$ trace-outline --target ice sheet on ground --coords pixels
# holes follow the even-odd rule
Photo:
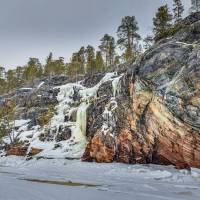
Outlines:
[[[24,158],[14,157],[5,157],[0,159],[0,192],[0,199],[5,200],[36,200],[56,200],[65,198],[71,200],[79,199],[86,200],[106,200],[110,199],[123,200],[128,200],[132,199],[137,200],[195,200],[200,199],[200,169],[192,169],[191,172],[184,170],[179,171],[171,167],[151,165],[127,165],[115,163],[109,164],[85,163],[78,160],[71,161],[62,159],[46,160],[31,160],[26,162]],[[78,187],[71,187],[32,182],[28,182],[20,179],[28,179],[32,179],[56,181],[70,181],[74,182],[95,184],[100,186],[92,188]]]

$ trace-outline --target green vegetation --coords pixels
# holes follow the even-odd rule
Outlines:
[[[153,29],[155,33],[155,40],[157,41],[162,38],[166,37],[172,25],[171,23],[172,19],[172,15],[169,13],[169,9],[167,5],[165,5],[160,7],[159,7],[155,17],[154,16],[153,21],[154,29]]]
[[[127,16],[123,18],[121,24],[118,28],[117,32],[118,38],[119,38],[117,42],[123,50],[124,48],[125,50],[124,54],[123,52],[123,57],[125,61],[131,60],[132,59],[136,59],[136,54],[135,50],[136,50],[134,46],[135,42],[135,40],[140,39],[140,35],[136,32],[139,30],[138,24],[135,18],[135,16]]]
[[[79,80],[77,77],[83,77],[86,75],[91,75],[95,73],[109,71],[109,68],[119,64],[125,61],[135,61],[141,53],[141,48],[139,42],[141,38],[138,32],[140,30],[135,16],[127,16],[123,17],[119,26],[116,30],[117,35],[117,39],[108,34],[104,34],[100,40],[99,48],[97,49],[90,45],[80,47],[78,51],[73,53],[69,63],[65,63],[63,56],[56,59],[54,58],[51,52],[46,59],[46,63],[42,65],[38,58],[29,58],[28,63],[24,66],[19,66],[15,69],[6,71],[4,67],[0,67],[0,95],[10,92],[15,89],[27,84],[31,85],[38,79],[45,77],[51,77],[51,76],[64,74],[73,79]],[[172,36],[180,30],[185,28],[182,22],[182,16],[184,9],[181,0],[173,0],[173,13],[170,12],[167,4],[159,7],[153,19],[153,28],[154,36],[148,36],[143,40],[146,45],[144,47],[146,50],[150,48],[153,43],[165,38]],[[192,11],[198,11],[200,7],[200,0],[192,0]]]
[[[99,48],[101,51],[102,55],[104,55],[105,59],[105,63],[106,69],[109,65],[110,66],[114,64],[114,60],[116,53],[115,51],[116,47],[115,41],[114,37],[111,36],[107,34],[105,34],[101,40],[100,39],[101,43],[99,47]]]
[[[12,133],[13,128],[14,130],[14,121],[16,116],[16,112],[17,108],[15,103],[9,100],[8,100],[3,104],[5,105],[0,108],[0,140],[3,137],[8,136],[10,140],[11,145],[16,145],[14,144],[18,143],[17,139]]]
[[[55,106],[51,105],[49,106],[47,111],[42,113],[42,114],[38,119],[38,121],[39,125],[43,127],[43,126],[48,124],[53,116],[54,116],[55,110]]]
[[[181,21],[184,9],[181,0],[173,0],[174,4],[172,5],[174,6],[173,10],[173,14],[171,14],[167,4],[163,6],[159,7],[154,18],[153,19],[153,23],[154,27],[153,30],[155,34],[154,39],[155,42],[157,42],[162,39],[165,38],[172,36],[179,31],[184,28],[185,28]]]

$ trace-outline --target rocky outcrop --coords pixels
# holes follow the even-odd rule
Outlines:
[[[83,161],[133,163],[149,163],[169,165],[174,165],[178,168],[200,167],[200,13],[196,13],[184,19],[182,23],[184,27],[172,37],[161,40],[138,58],[134,63],[130,62],[108,68],[109,73],[99,73],[84,77],[76,77],[76,81],[64,76],[57,76],[40,80],[37,86],[19,93],[15,93],[5,96],[18,104],[18,118],[23,119],[29,119],[28,123],[15,128],[15,133],[22,144],[26,144],[26,148],[21,147],[11,148],[7,151],[7,155],[36,156],[47,158],[79,158],[83,155]],[[7,146],[9,138],[5,138],[4,142]],[[7,149],[0,145],[2,151]]]
[[[32,147],[29,153],[28,152],[28,156],[34,156],[42,152],[43,150],[44,149],[34,148]]]
[[[112,114],[112,122],[116,122],[112,126],[112,131],[102,131],[103,118],[102,115],[106,105],[110,91],[108,84],[104,84],[99,90],[99,97],[97,101],[88,108],[88,120],[87,135],[90,140],[83,157],[83,161],[112,162],[114,161],[126,163],[142,163],[169,164],[177,166],[177,168],[200,167],[200,13],[187,17],[183,22],[187,27],[176,34],[174,37],[163,40],[144,53],[136,63],[129,66],[120,81],[120,93],[114,98],[118,105]]]
[[[10,155],[19,156],[25,156],[27,152],[27,147],[13,147],[9,148],[9,150],[7,151],[7,155],[10,156]]]

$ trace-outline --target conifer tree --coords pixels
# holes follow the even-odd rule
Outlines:
[[[166,5],[159,7],[155,17],[153,19],[153,23],[154,27],[153,29],[155,33],[155,41],[156,41],[166,36],[167,34],[168,29],[171,27],[172,16],[169,11],[168,5],[166,3]]]
[[[104,71],[105,69],[104,63],[101,51],[97,51],[96,53],[96,57],[95,61],[96,71]]]
[[[83,54],[79,52],[81,51],[74,53],[73,54],[71,59],[71,63],[68,66],[68,74],[71,76],[76,76],[81,75],[85,73],[84,66],[85,61],[83,60],[81,55]]]
[[[58,57],[60,58],[56,60],[55,59],[53,63],[54,67],[54,74],[60,75],[61,74],[65,73],[65,67],[64,58],[62,57]]]
[[[23,78],[28,81],[32,81],[30,82],[33,83],[35,79],[35,78],[39,77],[38,78],[42,76],[42,66],[38,58],[29,58],[28,64],[27,65],[25,69],[23,74]]]
[[[18,66],[15,71],[16,75],[16,85],[17,87],[21,86],[21,85],[24,81],[22,75],[23,77],[23,67],[19,66]]]
[[[125,60],[129,60],[134,58],[135,54],[134,49],[134,43],[135,39],[139,39],[140,37],[140,36],[137,32],[139,29],[138,24],[135,18],[135,16],[127,16],[123,18],[120,26],[119,26],[117,31],[118,39],[117,43],[119,44],[122,49],[125,49],[125,53],[124,54]]]
[[[88,45],[86,49],[86,63],[87,73],[89,74],[93,74],[95,71],[95,66],[96,68],[95,63],[95,51],[94,47],[93,47],[90,45]]]
[[[179,23],[181,21],[183,12],[184,12],[184,7],[181,1],[182,0],[173,0],[174,4],[173,3],[174,9],[173,7],[174,15],[175,23]]]
[[[86,65],[85,67],[86,63],[85,52],[85,47],[81,47],[77,54],[78,57],[77,60],[80,64],[80,69],[79,70],[81,74],[84,74],[86,71]]]
[[[6,78],[5,80],[6,76],[6,72],[4,67],[0,67],[0,94],[3,94],[5,92],[6,88]]]
[[[8,70],[6,74],[7,82],[7,92],[8,92],[15,87],[16,81],[15,73],[14,70]]]
[[[72,55],[71,62],[67,64],[67,72],[68,76],[72,77],[73,79],[73,77],[78,75],[78,70],[80,63],[78,62],[78,58],[77,53],[73,53]]]
[[[78,57],[78,62],[80,62],[83,66],[85,62],[85,47],[81,47],[77,54],[79,55],[77,55]]]
[[[115,44],[115,39],[111,36],[107,34],[105,34],[101,40],[100,39],[101,43],[99,47],[99,48],[104,56],[105,58],[105,63],[106,67],[107,67],[113,64],[114,60],[115,52],[116,45]]]
[[[54,69],[53,68],[53,55],[51,51],[46,60],[46,64],[44,68],[44,71],[45,75],[49,75],[49,76],[53,74]]]

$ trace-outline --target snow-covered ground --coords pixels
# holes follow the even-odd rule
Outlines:
[[[0,200],[67,200],[108,200],[117,199],[124,200],[191,200],[195,200],[200,199],[200,170],[196,169],[192,169],[191,172],[184,170],[179,171],[171,167],[151,165],[127,165],[115,163],[109,164],[84,163],[80,161],[76,160],[71,161],[62,159],[46,160],[35,160],[25,161],[25,158],[15,157],[6,157],[4,158],[0,158]],[[87,184],[100,185],[95,187],[75,186],[69,186],[54,184],[34,182],[27,181],[22,179],[34,179],[46,181],[68,182],[69,181]]]

